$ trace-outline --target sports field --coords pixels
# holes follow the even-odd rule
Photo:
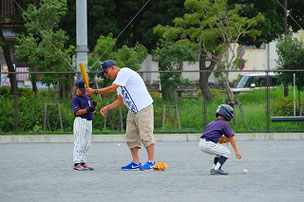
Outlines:
[[[228,159],[223,168],[224,170],[229,172],[229,176],[210,176],[209,173],[213,158],[205,153],[201,152],[198,146],[198,142],[159,142],[156,146],[156,161],[167,161],[168,167],[164,172],[146,171],[121,171],[120,167],[130,162],[130,152],[124,143],[104,143],[93,143],[88,156],[88,165],[94,167],[95,171],[72,171],[72,143],[34,143],[0,144],[1,165],[0,182],[0,201],[85,201],[209,201],[303,201],[304,193],[304,164],[302,155],[304,151],[304,141],[238,141],[237,145],[243,156],[243,160]],[[140,150],[140,156],[143,164],[146,160],[146,152]],[[244,168],[248,169],[249,174],[241,174]],[[233,152],[231,145],[229,149]]]

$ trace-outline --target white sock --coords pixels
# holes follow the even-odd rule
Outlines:
[[[218,161],[217,164],[216,164],[214,169],[217,170],[220,168],[221,165]]]

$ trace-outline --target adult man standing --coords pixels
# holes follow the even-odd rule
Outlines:
[[[101,66],[100,75],[104,75],[114,81],[111,86],[100,89],[92,90],[94,89],[87,89],[88,93],[103,94],[111,93],[117,90],[118,97],[116,101],[102,108],[100,112],[104,117],[108,110],[111,110],[121,106],[123,102],[129,110],[126,123],[126,142],[131,152],[133,160],[131,163],[120,168],[123,170],[132,170],[139,169],[144,171],[147,170],[152,170],[155,164],[154,159],[154,148],[155,142],[153,134],[154,126],[154,121],[153,100],[148,91],[142,78],[138,73],[127,67],[121,68],[116,65],[115,61],[111,60],[106,60]],[[143,166],[139,160],[138,150],[141,148],[142,143],[146,149],[148,156],[148,160]]]

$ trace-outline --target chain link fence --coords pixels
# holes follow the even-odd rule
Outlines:
[[[304,70],[256,71],[243,70],[217,71],[192,71],[172,71],[197,78],[200,80],[191,80],[174,88],[170,99],[164,97],[164,90],[167,86],[162,86],[158,80],[151,81],[145,81],[148,89],[154,101],[155,133],[200,133],[208,123],[215,119],[215,111],[219,104],[226,103],[233,105],[237,119],[229,123],[235,132],[244,132],[248,133],[261,132],[304,132],[303,103],[303,91],[298,91],[297,84],[303,76]],[[21,71],[13,73],[1,72],[0,103],[0,134],[45,134],[72,133],[74,117],[70,104],[72,97],[76,92],[74,85],[76,76],[75,72],[32,72]],[[94,113],[93,130],[94,134],[124,133],[127,108],[123,105],[121,108],[111,111],[104,117],[98,111]],[[208,88],[203,87],[201,80],[206,80],[205,75],[210,72],[216,75],[223,73],[238,75],[238,79],[231,87],[233,94],[233,103],[229,102],[227,94],[220,79],[215,82],[210,82]],[[117,96],[115,93],[99,96],[93,95],[94,100],[98,101],[98,110],[116,100]],[[92,76],[97,72],[90,72],[90,85],[93,89],[105,87],[103,79]],[[45,85],[42,81],[45,75],[56,75],[60,78],[55,85]],[[9,81],[3,75],[16,75],[18,88],[13,92]],[[140,75],[144,78],[151,74],[167,74],[173,72],[157,71],[139,71]],[[287,87],[283,85],[279,75],[288,75],[292,79]],[[212,94],[212,98],[205,99],[207,89]],[[34,86],[31,78],[36,78]],[[37,89],[34,93],[33,89]]]

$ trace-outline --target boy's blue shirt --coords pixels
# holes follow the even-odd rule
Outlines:
[[[222,136],[223,135],[227,136],[225,137],[230,137],[234,136],[234,134],[231,128],[228,123],[221,119],[217,118],[217,119],[209,123],[205,129],[201,138],[217,143]]]
[[[73,100],[72,98],[71,106],[74,112],[74,115],[76,117],[80,117],[89,120],[93,120],[93,113],[91,112],[85,113],[87,114],[77,115],[75,114],[78,110],[85,109],[91,105],[90,102],[90,98],[89,96],[85,94],[84,96],[74,95]]]

